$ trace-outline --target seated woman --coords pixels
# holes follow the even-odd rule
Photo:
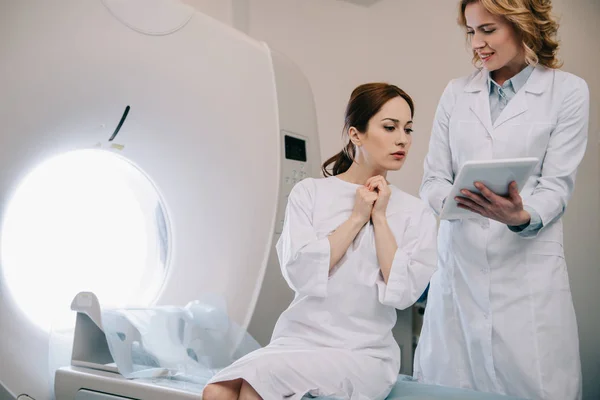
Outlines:
[[[353,92],[346,110],[344,134],[348,140],[347,146],[323,165],[324,179],[303,179],[293,188],[288,201],[283,232],[276,246],[283,275],[295,294],[294,300],[279,318],[269,345],[242,358],[218,373],[204,390],[203,399],[300,399],[305,395],[334,397],[344,399],[384,399],[395,384],[400,366],[400,350],[392,335],[397,309],[404,309],[412,305],[424,291],[437,265],[435,216],[422,201],[386,182],[386,172],[401,169],[412,143],[413,100],[397,86],[381,83],[360,85]],[[332,174],[326,169],[333,163]]]

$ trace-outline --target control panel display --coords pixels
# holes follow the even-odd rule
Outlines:
[[[291,136],[285,135],[284,139],[285,149],[285,158],[287,159],[305,162],[307,161],[306,147],[306,143],[304,140],[296,138]]]

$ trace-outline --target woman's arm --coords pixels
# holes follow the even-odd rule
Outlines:
[[[354,216],[352,216],[331,234],[328,237],[330,245],[330,250],[331,254],[330,256],[329,271],[331,271],[344,255],[352,243],[359,232],[365,224],[364,222]]]
[[[405,214],[388,216],[386,212],[392,193],[385,179],[379,176],[368,179],[367,186],[377,191],[378,197],[372,212],[372,220],[374,229],[376,252],[381,274],[377,283],[379,291],[379,299],[382,304],[389,305],[402,309],[409,307],[419,298],[425,289],[437,265],[437,222],[431,210],[423,205],[410,213],[408,219]],[[414,207],[414,205],[405,205],[405,207]]]
[[[312,215],[315,198],[315,189],[314,180],[308,179],[297,184],[289,195],[283,231],[276,247],[279,258],[282,273],[289,286],[297,293],[325,298],[327,291],[327,283],[331,270],[341,259],[360,230],[369,219],[377,194],[364,187],[359,187],[356,194],[355,203],[351,216],[330,235],[323,238],[318,238],[313,226]]]
[[[305,179],[294,186],[288,198],[284,225],[282,233],[277,243],[276,248],[282,273],[284,278],[292,290],[299,294],[320,297],[325,297],[327,293],[327,287],[331,254],[330,244],[327,237],[319,238],[313,226],[312,213],[314,207],[315,195],[316,190],[314,180],[310,179]]]
[[[583,79],[570,75],[562,85],[566,92],[559,112],[557,124],[551,135],[542,166],[541,175],[532,195],[523,200],[525,207],[529,207],[537,212],[541,218],[543,226],[546,226],[563,215],[573,191],[577,170],[585,154],[588,136],[589,116],[589,88]]]
[[[369,220],[371,217],[373,206],[378,197],[376,192],[366,187],[359,187],[356,192],[355,201],[352,213],[348,220],[341,225],[338,229],[329,236],[329,240],[331,248],[330,266],[329,264],[330,271],[340,260],[346,252],[358,233]]]
[[[378,259],[380,264],[381,276],[377,283],[379,291],[379,302],[400,309],[408,308],[416,302],[425,290],[437,266],[437,221],[432,211],[426,207],[412,215],[408,227],[404,218],[399,215],[392,215],[386,221],[382,219],[374,220]]]
[[[397,242],[385,216],[381,217],[374,217],[373,220],[374,231],[375,237],[376,251],[381,273],[384,281],[387,285],[395,255],[398,249]]]
[[[455,99],[453,91],[453,82],[450,82],[446,87],[441,97],[435,114],[428,152],[424,162],[424,173],[420,191],[420,196],[434,211],[438,215],[440,214],[444,201],[450,192],[454,181],[454,173],[452,169],[451,154],[448,137],[450,116],[454,107]]]
[[[535,237],[546,226],[563,215],[574,188],[576,172],[586,150],[588,131],[589,107],[589,93],[587,85],[582,79],[572,76],[569,80],[576,80],[572,82],[564,82],[563,86],[567,91],[560,109],[557,124],[551,135],[548,147],[544,156],[540,178],[531,196],[522,199],[514,182],[509,187],[509,196],[503,197],[496,195],[480,183],[474,185],[480,190],[481,196],[465,190],[463,194],[465,198],[458,197],[459,206],[512,227],[522,226],[521,235],[525,237]],[[534,227],[528,228],[533,223]]]

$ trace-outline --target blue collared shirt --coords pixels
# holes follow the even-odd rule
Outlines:
[[[502,85],[498,85],[488,73],[488,83],[490,103],[491,120],[493,124],[504,109],[520,89],[524,86],[534,69],[534,66],[529,65]],[[520,233],[523,236],[533,236],[537,231],[543,227],[543,223],[538,213],[530,207],[524,206],[525,210],[529,213],[531,218],[529,223],[519,226],[508,226],[511,231]]]
[[[494,123],[503,110],[516,94],[525,84],[532,73],[535,67],[529,65],[510,79],[504,82],[504,84],[500,86],[493,80],[488,73],[488,86],[490,97],[490,107],[492,124]]]

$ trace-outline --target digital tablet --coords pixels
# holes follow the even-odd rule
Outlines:
[[[459,208],[457,203],[454,197],[466,197],[460,193],[463,188],[475,193],[479,193],[479,190],[475,188],[474,183],[479,181],[495,193],[502,196],[508,195],[508,186],[514,180],[517,184],[520,192],[539,161],[537,158],[520,158],[518,159],[505,159],[487,160],[469,161],[464,164],[456,177],[451,191],[444,204],[444,206],[440,214],[440,219],[455,219],[476,218],[481,216],[470,211]]]

